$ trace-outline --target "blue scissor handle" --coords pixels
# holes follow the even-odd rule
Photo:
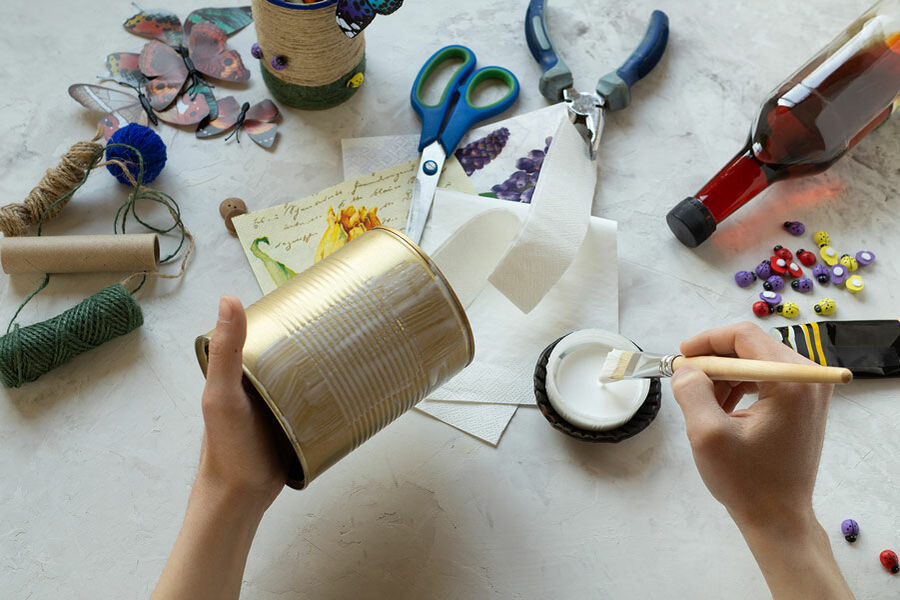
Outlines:
[[[563,90],[574,85],[573,75],[567,65],[558,55],[550,37],[544,16],[545,6],[545,0],[530,0],[525,19],[525,32],[527,44],[534,58],[541,66],[544,72],[539,81],[539,91],[548,99],[554,103],[563,100]]]
[[[518,97],[520,89],[519,82],[512,72],[502,67],[490,66],[476,70],[458,89],[459,98],[449,117],[439,138],[441,144],[448,157],[454,151],[462,138],[473,125],[503,112],[513,105]],[[483,106],[474,106],[472,102],[472,95],[480,84],[492,80],[501,81],[507,85],[508,91],[501,99],[489,105]]]
[[[475,68],[476,58],[473,52],[469,48],[459,45],[449,45],[435,52],[425,63],[416,77],[411,92],[411,103],[414,110],[420,117],[422,124],[422,131],[418,148],[420,152],[427,145],[438,139],[442,128],[449,112],[459,92],[460,86]],[[446,86],[439,101],[435,104],[431,105],[425,103],[422,98],[423,85],[439,66],[449,60],[463,60],[462,64],[454,74]]]

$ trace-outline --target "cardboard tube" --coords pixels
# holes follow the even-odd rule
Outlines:
[[[127,272],[146,271],[157,271],[159,264],[159,245],[157,233],[145,234],[57,236],[27,237],[4,237],[0,243],[0,264],[6,274],[43,273]]]

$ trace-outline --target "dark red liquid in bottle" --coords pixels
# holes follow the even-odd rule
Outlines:
[[[814,60],[777,89],[763,105],[744,148],[692,198],[688,198],[670,211],[667,220],[671,229],[682,242],[691,247],[697,246],[715,230],[715,226],[775,181],[824,171],[862,138],[890,116],[894,100],[900,92],[900,33],[853,50],[852,40],[825,58]]]

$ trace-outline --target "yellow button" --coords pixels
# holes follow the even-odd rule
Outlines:
[[[854,275],[845,281],[845,286],[847,290],[853,293],[857,293],[863,289],[864,283],[862,279],[858,275]]]
[[[823,260],[830,266],[837,264],[839,260],[839,256],[837,252],[830,246],[826,245],[821,247],[820,254]]]

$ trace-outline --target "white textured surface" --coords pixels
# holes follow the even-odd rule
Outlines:
[[[145,598],[155,582],[179,526],[198,455],[202,427],[199,398],[203,382],[192,351],[193,336],[213,326],[217,296],[230,292],[251,303],[259,292],[237,242],[228,237],[216,210],[223,197],[240,196],[252,209],[296,199],[339,181],[341,138],[417,132],[418,121],[408,106],[408,88],[422,60],[440,45],[460,41],[474,48],[482,63],[505,64],[519,76],[524,88],[517,112],[545,105],[535,88],[539,73],[521,37],[524,2],[411,0],[394,17],[378,18],[368,34],[367,83],[349,103],[322,114],[286,110],[279,144],[271,156],[248,141],[229,145],[162,128],[172,162],[156,185],[178,197],[199,244],[186,281],[154,284],[140,298],[148,323],[142,328],[0,399],[0,598]],[[284,492],[263,522],[245,573],[245,599],[317,598],[766,598],[764,582],[725,511],[707,494],[693,465],[679,412],[667,388],[657,421],[640,436],[616,446],[588,446],[554,432],[535,409],[520,409],[497,450],[421,414],[408,414],[301,492]],[[609,118],[601,149],[594,214],[619,221],[620,331],[649,350],[667,351],[695,331],[749,317],[752,292],[735,288],[730,276],[787,238],[777,226],[788,217],[828,230],[840,249],[873,249],[879,257],[861,297],[838,294],[840,317],[900,317],[898,125],[887,123],[823,176],[777,186],[731,219],[704,249],[689,252],[673,240],[662,219],[669,207],[701,186],[739,147],[764,95],[867,6],[865,1],[706,3],[668,0],[621,3],[552,0],[551,27],[579,85],[587,87],[631,52],[653,7],[665,9],[672,19],[670,49],[655,73],[635,89],[633,107]],[[69,83],[92,80],[107,52],[140,49],[141,41],[120,29],[131,8],[126,1],[7,2],[1,39],[0,194],[4,202],[20,200],[70,143],[90,136],[96,120],[65,95]],[[833,404],[815,500],[844,571],[860,598],[894,597],[898,584],[876,563],[879,549],[900,545],[896,460],[900,453],[900,397],[896,381],[859,382],[838,391]],[[98,174],[46,233],[106,232],[124,191],[106,174]],[[106,277],[59,276],[21,315],[24,323],[50,317],[112,280]],[[8,316],[39,278],[2,276],[0,314]],[[851,547],[839,537],[839,522],[849,516],[861,522],[862,538]],[[238,91],[238,99],[258,100],[265,92],[255,70],[250,93]],[[231,39],[249,61],[251,29]],[[168,3],[183,15],[205,2]]]

